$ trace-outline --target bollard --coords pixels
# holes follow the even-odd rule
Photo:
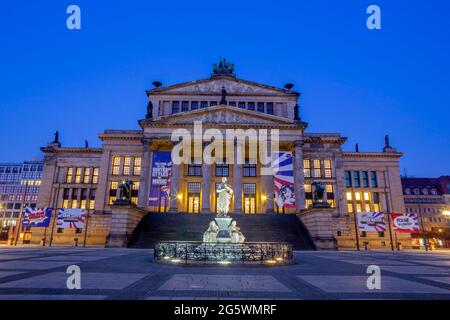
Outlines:
[[[75,247],[78,247],[78,238],[74,238]]]

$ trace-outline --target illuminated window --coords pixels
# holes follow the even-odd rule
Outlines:
[[[84,174],[83,183],[87,184],[91,182],[90,181],[91,168],[85,168]]]
[[[90,190],[89,199],[89,209],[91,210],[95,209],[95,203],[96,189],[92,189]]]
[[[325,178],[331,178],[332,176],[332,163],[330,159],[326,159],[324,160],[324,164],[325,172],[324,170]]]
[[[355,200],[357,201],[361,201],[361,193],[360,192],[356,192],[355,195]]]
[[[312,192],[312,188],[310,184],[304,184],[305,193],[306,192]]]
[[[66,183],[71,183],[73,178],[73,174],[74,168],[68,168],[67,171],[66,179]]]
[[[364,197],[365,202],[366,201],[370,201],[370,196],[369,192],[365,192],[363,193]]]
[[[365,212],[371,212],[371,205],[366,203],[365,206]]]
[[[350,201],[352,200],[352,193],[351,192],[347,192],[346,195],[347,200]]]
[[[118,175],[120,174],[120,170],[121,158],[117,156],[114,156],[113,159],[112,174],[114,175]]]
[[[138,181],[133,181],[133,184],[131,190],[131,201],[133,204],[137,204],[138,200],[138,196],[139,188],[140,185]]]
[[[93,171],[92,183],[95,184],[99,183],[98,182],[99,168],[94,168]]]
[[[304,170],[303,168],[304,173],[304,177],[306,178],[310,178],[311,176],[311,163],[310,159],[305,159],[303,160],[303,164]]]
[[[111,181],[110,184],[109,201],[108,200],[109,205],[112,205],[117,198],[118,181]]]
[[[130,175],[131,171],[131,157],[124,157],[123,170],[123,175]]]
[[[352,203],[348,203],[347,205],[347,209],[349,213],[353,213],[354,209],[353,211],[353,204]]]
[[[362,205],[357,203],[356,206],[356,211],[359,212],[357,213],[362,212]]]
[[[141,165],[142,161],[141,157],[135,157],[134,160],[133,171],[133,175],[138,176],[141,174]]]
[[[76,168],[75,181],[75,183],[81,183],[81,180],[82,168]]]
[[[313,176],[316,178],[321,177],[321,163],[320,159],[315,159],[314,161],[314,165]]]
[[[308,208],[312,206],[313,204],[312,199],[306,199],[306,207]]]
[[[328,199],[327,201],[328,203],[331,207],[335,207],[334,200],[332,200]]]
[[[329,193],[333,193],[333,185],[331,184],[326,184],[326,192]]]

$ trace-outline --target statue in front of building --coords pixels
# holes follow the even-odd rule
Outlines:
[[[131,202],[131,189],[132,191],[133,182],[128,180],[124,180],[119,184],[118,189],[118,194],[117,199],[114,204],[130,204]]]
[[[323,202],[324,193],[325,191],[325,186],[320,182],[316,181],[312,183],[313,191],[313,203],[316,203]]]
[[[207,230],[203,235],[203,242],[206,243],[216,243],[217,241],[217,239],[216,238],[219,231],[219,228],[216,222],[215,221],[211,221]]]
[[[217,211],[217,216],[220,217],[227,217],[231,200],[233,193],[231,186],[227,183],[227,178],[223,177],[221,182],[217,188],[216,192],[217,192],[218,196]]]
[[[237,226],[237,222],[233,220],[229,228],[229,229],[231,236],[231,243],[244,243],[245,239],[245,236],[240,232],[240,228]]]

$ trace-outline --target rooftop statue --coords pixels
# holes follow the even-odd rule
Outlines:
[[[225,59],[219,58],[219,63],[217,63],[213,64],[212,76],[224,75],[229,76],[235,76],[234,69],[235,68],[234,64],[230,62]]]

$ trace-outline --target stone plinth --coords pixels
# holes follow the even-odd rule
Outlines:
[[[337,244],[336,240],[334,236],[333,227],[333,215],[336,210],[335,208],[325,207],[320,208],[312,208],[304,210],[298,214],[298,216],[306,227],[307,227],[313,241],[317,249],[322,250],[337,250]]]
[[[134,230],[142,218],[147,212],[132,205],[118,205],[120,206],[112,205],[112,212],[110,229],[110,233],[107,240],[106,247],[127,247],[128,241],[129,241]]]
[[[222,243],[226,243],[231,242],[231,235],[229,229],[230,223],[231,225],[232,218],[226,217],[216,217],[215,220],[219,228],[219,231],[216,238],[217,242]]]

